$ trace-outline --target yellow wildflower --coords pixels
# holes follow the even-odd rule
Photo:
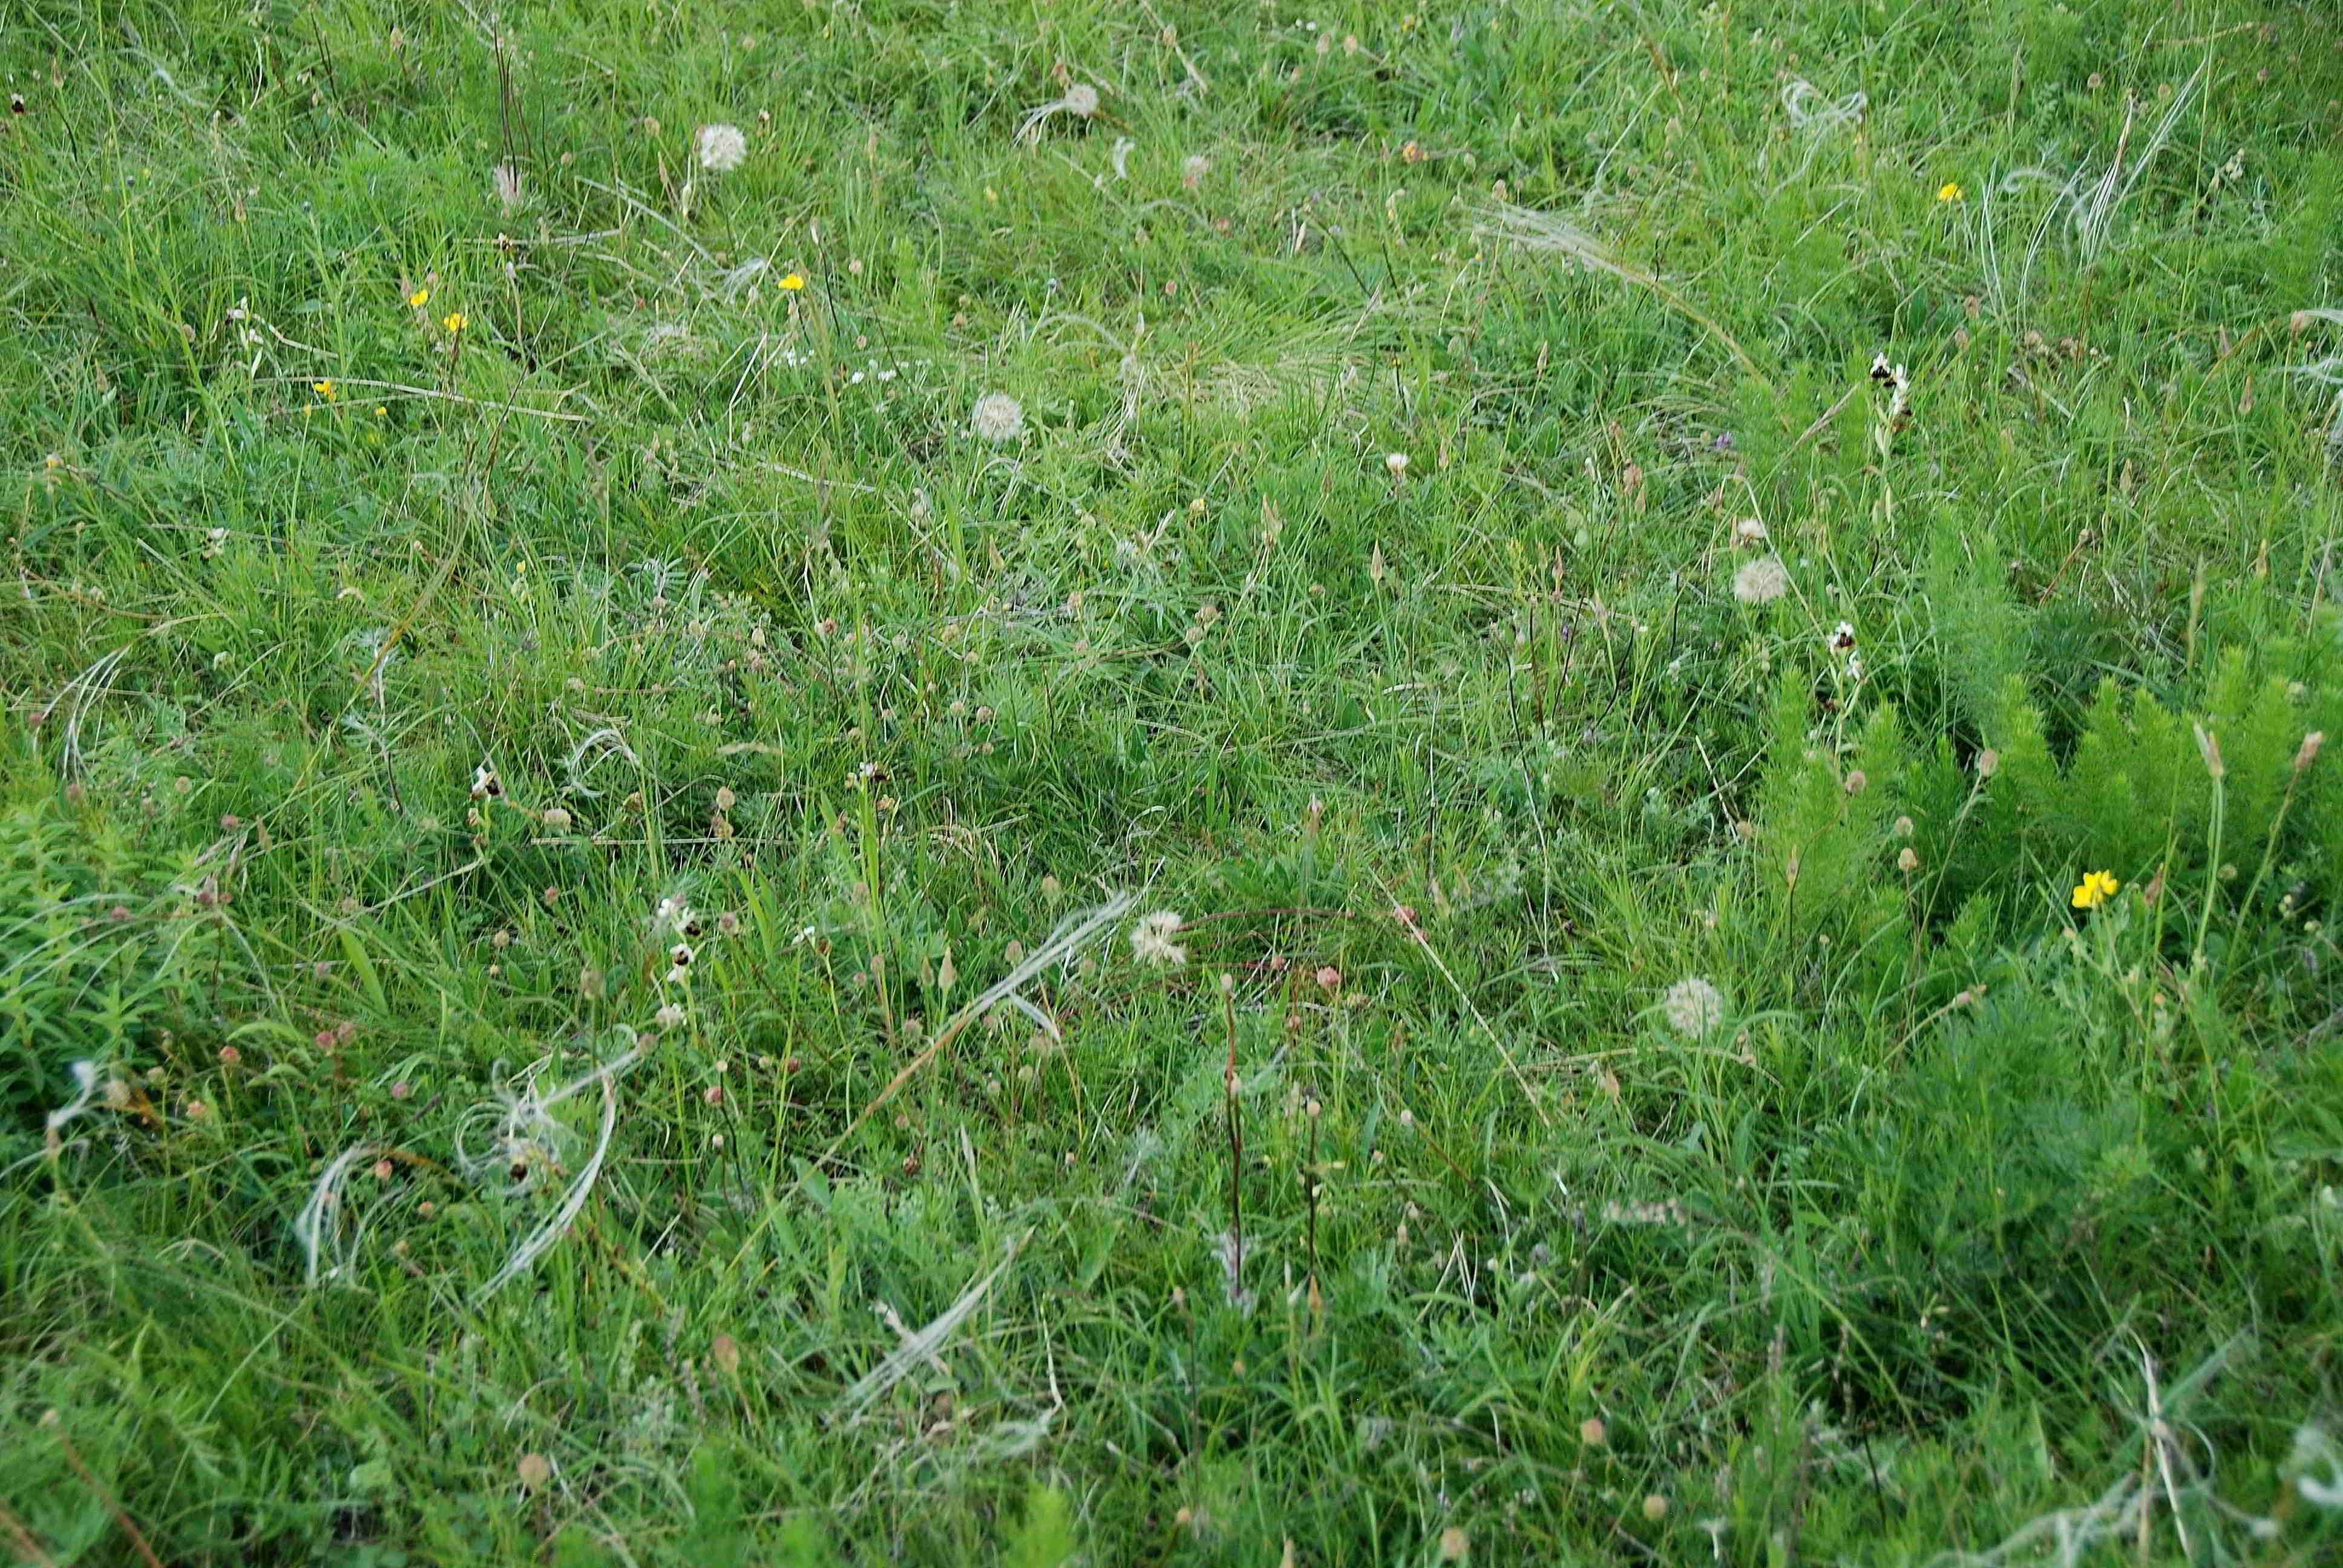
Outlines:
[[[2121,884],[2108,871],[2088,871],[2080,883],[2072,890],[2071,907],[2081,910],[2096,909],[2118,891]]]
[[[335,401],[337,394],[335,383],[329,379],[321,379],[312,383],[313,390],[321,399],[329,402]]]
[[[449,334],[460,333],[468,324],[468,318],[463,312],[451,312],[442,318],[442,325]]]
[[[1936,193],[1936,199],[1939,203],[1961,200],[1964,195],[1963,188],[1956,183],[1948,181],[1940,186]]]
[[[791,271],[779,280],[779,286],[785,290],[794,291],[805,288],[807,281],[802,275]]]
[[[420,308],[429,300],[430,292],[427,286],[420,286],[407,297],[407,302],[412,307]]]

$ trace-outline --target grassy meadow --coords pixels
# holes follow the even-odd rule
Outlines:
[[[2343,93],[2333,6],[2251,0],[1295,4],[1293,0],[0,0],[0,1561],[34,1564],[1579,1563],[2314,1563],[2343,1554]]]

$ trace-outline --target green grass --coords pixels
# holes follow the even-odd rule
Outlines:
[[[2327,7],[2224,0],[1299,8],[1277,4],[568,4],[477,6],[44,1],[0,21],[0,475],[11,475],[0,673],[0,1544],[24,1563],[1131,1563],[2312,1562],[2342,1548],[2343,769],[2305,736],[2343,733],[2343,54]],[[970,410],[994,390],[1023,405],[1015,439],[978,439]],[[696,129],[741,126],[741,166],[699,169]],[[1735,578],[1772,556],[1787,591],[1745,604]]]

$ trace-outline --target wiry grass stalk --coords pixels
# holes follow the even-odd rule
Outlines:
[[[1223,983],[1222,990],[1228,1052],[1223,1077],[1223,1102],[1229,1160],[1228,1193],[1230,1218],[1225,1262],[1228,1297],[1233,1305],[1243,1302],[1243,1228],[1242,1201],[1242,1125],[1232,984]]]

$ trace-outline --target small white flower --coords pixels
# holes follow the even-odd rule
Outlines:
[[[659,1008],[655,1015],[655,1021],[661,1029],[672,1029],[681,1026],[687,1020],[686,1010],[679,1003],[669,1002]]]
[[[1768,527],[1760,519],[1749,517],[1736,523],[1735,530],[1736,541],[1755,543],[1766,540],[1770,537]]]
[[[745,161],[748,148],[745,136],[738,126],[729,124],[719,123],[701,126],[696,137],[696,156],[701,168],[710,172],[726,172],[738,167]]]
[[[685,935],[697,931],[699,922],[698,914],[679,894],[669,894],[660,900],[653,914],[654,938],[669,934]]]
[[[1688,1039],[1700,1039],[1714,1030],[1724,1020],[1726,1003],[1720,990],[1707,980],[1699,977],[1686,977],[1667,989],[1661,1000],[1662,1013],[1670,1026]]]
[[[993,444],[1003,444],[1017,439],[1024,431],[1024,411],[1017,399],[1008,394],[997,391],[987,394],[977,400],[971,411],[970,427],[979,438]]]
[[[1789,588],[1789,577],[1786,567],[1777,556],[1765,556],[1749,560],[1737,570],[1733,580],[1733,594],[1740,602],[1752,605],[1771,603],[1782,598]]]
[[[1134,957],[1141,963],[1168,966],[1184,965],[1188,956],[1186,949],[1170,939],[1182,929],[1184,920],[1179,912],[1161,910],[1144,916],[1131,929],[1130,939]]]
[[[475,799],[500,797],[503,791],[498,774],[491,763],[484,761],[476,769],[472,780],[470,793]]]
[[[1407,454],[1400,452],[1387,453],[1384,458],[1384,465],[1391,475],[1395,478],[1403,478],[1411,462]]]
[[[1101,101],[1097,89],[1089,84],[1078,83],[1069,87],[1061,100],[1063,109],[1081,117],[1091,117],[1099,111]]]

